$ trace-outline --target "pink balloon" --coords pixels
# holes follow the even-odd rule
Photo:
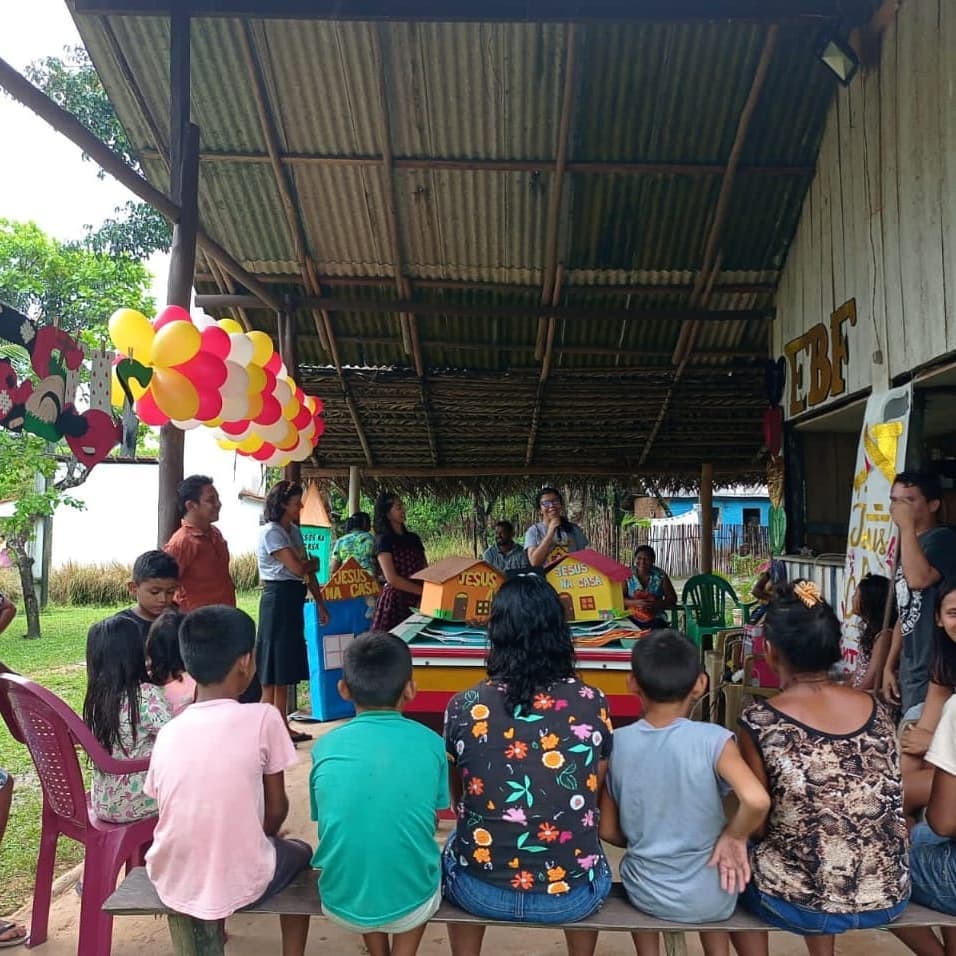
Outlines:
[[[324,404],[322,399],[317,396],[312,396],[315,407],[315,414],[321,414],[324,409]]]
[[[278,352],[274,352],[273,354],[266,363],[264,367],[267,372],[271,372],[275,377],[282,365],[282,359]]]
[[[313,417],[311,411],[303,405],[297,415],[292,419],[292,423],[297,430],[302,430]]]
[[[263,396],[269,395],[273,395],[276,385],[276,378],[275,373],[266,368],[264,371],[266,383],[262,391]]]
[[[195,417],[199,422],[206,422],[211,421],[219,416],[222,409],[222,399],[220,394],[215,391],[199,391],[199,407]]]
[[[201,331],[201,353],[207,353],[225,361],[229,354],[231,346],[231,341],[227,332],[216,325],[211,325]]]
[[[152,426],[162,426],[170,421],[170,417],[160,410],[156,403],[151,390],[147,390],[136,403],[135,409],[137,416],[144,424]]]
[[[176,305],[170,305],[165,308],[156,318],[153,323],[153,328],[157,331],[167,324],[176,321],[184,321],[192,323],[192,319],[188,311]]]
[[[248,420],[239,420],[241,421],[229,422],[223,422],[220,427],[223,433],[229,436],[235,436],[241,434],[246,431],[250,423]]]
[[[253,458],[258,461],[264,461],[271,457],[278,450],[270,443],[266,442],[257,451],[252,454]]]
[[[324,419],[317,416],[314,418],[315,424],[314,443],[317,443],[322,434],[324,433],[326,426]]]
[[[188,378],[201,395],[204,391],[217,392],[226,381],[228,372],[224,360],[214,355],[201,351],[188,361],[174,368]]]
[[[257,424],[266,426],[274,424],[280,419],[282,412],[281,406],[272,394],[265,394],[263,397],[263,405],[261,413],[254,420]]]

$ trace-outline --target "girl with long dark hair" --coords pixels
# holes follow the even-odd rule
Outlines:
[[[886,629],[883,624],[887,600],[890,594],[891,580],[883,575],[867,574],[859,581],[852,605],[853,613],[860,619],[862,626],[858,641],[858,651],[853,670],[852,685],[862,690],[871,691],[875,689],[878,678],[882,673],[892,636],[892,630],[896,622],[897,614],[894,600]]]
[[[541,567],[552,562],[564,554],[588,548],[588,540],[582,529],[567,518],[564,510],[565,506],[563,497],[558,489],[549,486],[541,489],[536,496],[535,506],[543,519],[526,530],[524,542],[529,561],[533,567]]]
[[[586,918],[599,909],[611,888],[611,875],[598,835],[598,799],[612,746],[611,727],[604,693],[576,678],[573,643],[558,596],[544,578],[531,572],[506,580],[493,600],[488,628],[487,680],[451,699],[445,717],[446,750],[451,764],[451,788],[458,821],[443,854],[445,897],[477,916],[548,923],[567,923]],[[455,956],[478,956],[485,927],[478,925],[449,925],[449,936]],[[597,932],[566,930],[568,954],[592,956],[596,944]]]
[[[298,523],[302,507],[302,486],[284,479],[270,489],[264,508],[264,524],[260,532],[256,555],[263,592],[260,601],[258,631],[256,645],[256,668],[262,687],[261,702],[275,705],[286,722],[288,686],[310,678],[304,631],[304,607],[307,591],[311,592],[315,600],[320,624],[328,623],[328,614],[316,579],[317,561],[307,555]],[[288,729],[294,743],[312,740],[311,735]]]
[[[408,530],[405,524],[405,510],[401,497],[386,490],[380,494],[374,508],[373,528],[376,536],[375,547],[377,560],[385,581],[376,606],[371,629],[389,631],[408,617],[422,593],[422,583],[411,579],[411,575],[424,569],[427,563],[424,547],[418,535]]]
[[[134,622],[117,615],[91,626],[88,633],[86,657],[88,683],[83,708],[83,719],[103,747],[117,759],[130,759],[150,756],[159,729],[173,717],[165,695],[148,677],[143,639]],[[114,823],[129,823],[157,813],[156,803],[142,791],[146,772],[127,774],[106,774],[94,768],[91,793],[93,811],[98,819]]]

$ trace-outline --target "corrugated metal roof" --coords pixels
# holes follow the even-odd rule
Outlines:
[[[325,398],[328,425],[316,462],[335,467],[364,460],[347,393],[377,465],[441,466],[524,463],[534,420],[533,462],[548,467],[597,458],[636,468],[662,408],[667,408],[649,458],[693,472],[701,459],[752,473],[759,452],[763,384],[758,358],[769,346],[769,311],[818,148],[833,83],[812,55],[813,27],[783,26],[747,138],[720,243],[721,270],[706,308],[754,315],[699,323],[693,352],[680,378],[672,361],[697,275],[731,145],[766,37],[766,27],[734,22],[583,25],[533,24],[364,22],[197,19],[192,24],[192,111],[201,129],[201,216],[204,226],[245,268],[284,295],[305,295],[295,239],[269,157],[245,50],[247,34],[306,246],[327,295],[350,304],[328,315],[344,374],[340,378],[311,311],[296,311],[301,379]],[[168,25],[162,18],[78,17],[78,26],[151,180],[165,189],[168,130]],[[556,266],[561,277],[558,304],[584,313],[555,321],[547,383],[542,387],[544,280]],[[398,309],[380,306],[399,300],[395,263],[425,315],[411,312],[426,375],[419,381]],[[575,62],[561,203],[552,210],[570,44]],[[250,308],[252,324],[275,335],[274,315]],[[389,171],[383,159],[386,131],[396,167]],[[399,248],[392,248],[389,211],[394,208]],[[197,283],[202,292],[220,291],[208,275]],[[632,164],[673,164],[651,173]]]

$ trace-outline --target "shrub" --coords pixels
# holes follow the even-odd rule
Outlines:
[[[0,593],[6,596],[15,604],[22,599],[22,595],[18,570],[14,567],[0,569]]]
[[[130,602],[127,584],[131,579],[131,565],[115,562],[104,564],[83,564],[69,562],[51,571],[49,595],[50,602],[57,605],[100,606],[122,605]]]
[[[259,585],[258,563],[255,554],[251,552],[232,556],[230,562],[230,573],[238,592],[245,592],[257,589]]]

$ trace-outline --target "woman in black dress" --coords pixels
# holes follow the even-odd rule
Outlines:
[[[405,523],[405,510],[401,499],[393,493],[383,492],[376,501],[373,524],[376,535],[376,553],[379,565],[386,582],[379,597],[372,623],[372,629],[388,631],[409,616],[413,607],[418,601],[422,592],[422,583],[409,579],[411,575],[425,568],[427,561],[423,545],[418,535],[407,530]]]

